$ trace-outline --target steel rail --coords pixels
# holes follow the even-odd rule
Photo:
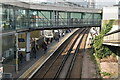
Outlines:
[[[81,34],[82,33],[80,33],[78,37],[77,37],[70,50],[69,51],[68,55],[66,55],[66,56],[58,71],[55,77],[54,78],[54,79],[61,78],[60,75],[61,74],[63,74],[61,72],[63,71],[63,67],[64,67],[68,59],[69,60],[71,60],[70,64],[71,62],[72,64],[72,59],[74,58],[75,54],[71,55],[72,48],[75,46],[76,46],[76,41],[80,39],[81,40],[82,39]],[[85,30],[81,32],[84,33],[82,34],[84,34],[86,30]],[[68,74],[64,75],[65,76]],[[64,78],[66,77],[61,77]],[[70,58],[71,59],[69,59],[69,58]]]
[[[83,38],[85,37],[85,33],[88,33],[87,34],[87,36],[90,29],[87,29],[86,32],[85,32],[82,37],[77,47],[73,58],[71,62],[71,64],[67,73],[66,79],[69,79],[73,68],[75,64],[76,58],[78,56],[79,46],[81,46]],[[85,48],[87,37],[86,38],[84,46],[84,50]],[[81,56],[82,56],[82,55],[81,54]]]
[[[52,67],[55,64],[55,62],[57,62],[57,60],[61,57],[61,52],[60,55],[57,56],[57,58],[54,60],[54,62],[51,64],[50,68],[47,71],[43,77],[43,78],[46,78],[46,76]],[[75,43],[76,40],[71,44],[70,49],[67,51],[67,55],[64,56],[61,63],[60,66],[62,65],[66,57],[69,53],[72,47],[73,47],[73,44]],[[55,73],[55,76],[56,76],[56,74],[58,73],[60,67],[58,68],[57,73]],[[83,31],[83,30],[81,32]],[[53,76],[54,76],[54,75]],[[55,77],[54,77],[55,78]]]
[[[46,71],[45,74],[47,73],[54,63],[58,58],[61,54],[65,48],[69,43],[67,43],[62,49],[59,53],[55,59]],[[78,29],[76,32],[72,34],[72,36],[76,34],[77,31],[78,33]],[[34,77],[37,73],[36,74],[30,79],[34,78]],[[39,69],[40,70],[44,65]],[[70,36],[69,39],[71,38]],[[43,77],[46,75],[42,76]],[[81,30],[83,30],[82,28]],[[66,40],[66,42],[67,42],[67,41]],[[38,72],[38,71],[37,70],[37,72]]]

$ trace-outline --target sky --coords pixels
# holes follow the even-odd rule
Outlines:
[[[65,1],[76,2],[89,1],[91,0],[22,0],[20,1],[25,1],[38,2],[50,2],[61,1]],[[120,0],[93,0],[96,2],[116,2],[120,1]]]
[[[96,4],[99,5],[110,5],[117,4],[120,0],[96,0]]]
[[[111,6],[119,2],[120,0],[94,0],[96,5],[103,6]],[[50,3],[58,2],[62,2],[66,1],[73,2],[78,2],[76,3],[86,1],[91,1],[89,0],[26,0],[24,1],[31,2],[38,2],[36,3],[45,2],[52,2]],[[25,0],[20,0],[23,1]]]

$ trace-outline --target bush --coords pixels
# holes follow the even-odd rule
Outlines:
[[[112,28],[112,27],[114,20],[110,20],[109,23],[102,27],[101,31],[99,35],[95,37],[93,44],[94,52],[95,52],[95,56],[100,59],[104,58],[105,57],[110,56],[112,54],[111,50],[107,47],[103,45],[102,46],[103,42],[104,35],[108,33]]]
[[[99,72],[104,76],[111,76],[111,74],[107,72]]]

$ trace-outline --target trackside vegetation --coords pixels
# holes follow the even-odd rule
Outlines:
[[[110,56],[112,53],[112,51],[107,47],[103,45],[102,46],[103,42],[104,35],[108,33],[112,28],[113,22],[114,24],[114,20],[110,20],[108,23],[102,26],[100,34],[95,37],[93,44],[93,49],[95,57],[99,58],[100,59],[104,58],[105,57]]]

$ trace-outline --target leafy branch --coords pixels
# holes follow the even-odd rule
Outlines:
[[[103,45],[102,46],[103,42],[104,35],[108,33],[112,28],[112,26],[114,22],[114,20],[110,20],[108,23],[103,26],[99,35],[95,37],[93,45],[94,50],[95,54],[96,57],[101,59],[105,57],[110,56],[112,53],[112,51],[107,47]]]

